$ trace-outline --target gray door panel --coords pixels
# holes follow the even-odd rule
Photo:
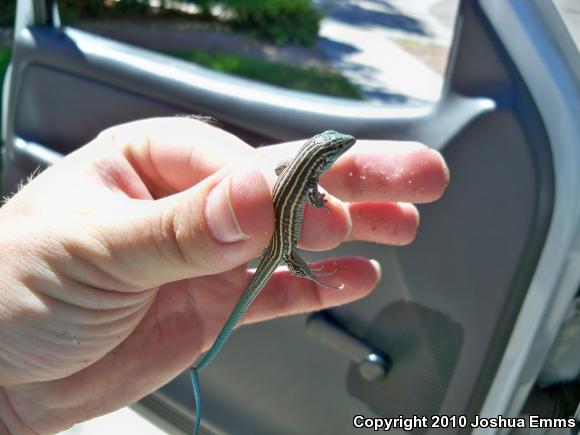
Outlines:
[[[315,258],[337,255],[363,255],[379,259],[384,275],[376,291],[367,299],[327,312],[340,327],[391,356],[392,368],[385,380],[371,382],[361,377],[356,364],[307,334],[305,315],[240,328],[201,378],[204,403],[204,425],[226,433],[334,433],[353,433],[353,415],[384,416],[445,414],[474,416],[482,408],[532,280],[551,223],[555,186],[552,143],[531,88],[540,84],[523,78],[526,61],[515,62],[478,1],[463,1],[459,12],[442,101],[426,108],[388,107],[308,95],[222,75],[190,64],[75,30],[37,26],[23,28],[16,36],[9,95],[3,168],[3,193],[10,193],[37,165],[44,166],[85,143],[106,127],[143,117],[200,114],[215,117],[221,125],[254,145],[299,138],[330,128],[365,138],[419,140],[442,151],[451,169],[451,184],[441,201],[421,207],[421,225],[416,242],[407,247],[387,247],[366,243],[350,243]],[[142,401],[148,409],[186,431],[192,423],[193,405],[188,377],[183,375]],[[504,2],[505,7],[538,7],[536,3]]]

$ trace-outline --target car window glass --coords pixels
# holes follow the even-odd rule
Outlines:
[[[57,0],[62,24],[177,57],[222,72],[296,90],[382,104],[420,105],[436,101],[440,94],[459,0],[268,0],[80,0]]]

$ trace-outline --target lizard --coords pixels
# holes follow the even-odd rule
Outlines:
[[[315,208],[324,208],[329,212],[324,194],[318,191],[319,177],[330,168],[339,157],[354,145],[356,139],[352,136],[339,133],[330,129],[309,139],[300,149],[291,163],[281,163],[275,171],[278,177],[274,185],[272,194],[275,213],[275,229],[272,237],[262,256],[254,274],[208,352],[203,355],[198,362],[190,367],[190,372],[196,410],[194,435],[199,435],[201,419],[201,393],[199,383],[198,372],[210,363],[218,353],[231,333],[278,266],[284,263],[294,276],[302,277],[314,281],[317,285],[335,289],[343,288],[319,282],[318,277],[331,275],[335,272],[321,273],[321,269],[311,269],[307,262],[300,257],[295,250],[301,234],[303,215],[306,203]]]

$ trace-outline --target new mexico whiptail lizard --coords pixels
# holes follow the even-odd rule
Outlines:
[[[190,370],[196,408],[194,435],[198,435],[201,421],[201,397],[198,376],[198,372],[212,361],[244,314],[267,282],[274,271],[280,264],[285,263],[293,275],[309,279],[322,286],[332,288],[340,288],[320,282],[316,277],[332,275],[332,273],[323,274],[318,270],[312,270],[309,266],[295,251],[295,247],[300,239],[304,209],[307,201],[313,207],[326,209],[324,195],[318,192],[319,177],[332,166],[335,161],[356,142],[354,137],[329,130],[315,136],[308,140],[300,149],[291,164],[282,164],[276,168],[277,180],[273,189],[273,201],[275,212],[275,230],[273,236],[263,254],[253,277],[245,289],[211,348]]]

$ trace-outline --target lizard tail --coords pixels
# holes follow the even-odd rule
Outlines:
[[[193,432],[194,435],[199,435],[202,413],[201,398],[201,394],[198,375],[197,367],[193,366],[194,367],[190,367],[190,373],[193,391],[194,395],[195,415],[194,431]]]

